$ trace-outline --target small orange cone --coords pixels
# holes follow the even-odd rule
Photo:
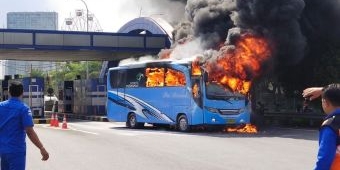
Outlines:
[[[51,113],[50,127],[53,127],[55,123],[54,114],[55,113]]]
[[[54,127],[59,127],[59,123],[58,116],[59,115],[55,114],[55,118]]]
[[[67,126],[66,115],[64,114],[62,125],[62,129],[68,129]]]

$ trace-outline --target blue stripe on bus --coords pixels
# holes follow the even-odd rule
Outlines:
[[[125,100],[116,100],[110,97],[108,97],[109,100],[117,104],[118,105],[125,107],[131,110],[134,110],[135,112],[136,108],[132,106],[132,104]]]

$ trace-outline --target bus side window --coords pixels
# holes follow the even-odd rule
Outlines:
[[[112,88],[116,88],[117,87],[117,83],[116,78],[117,80],[117,74],[118,72],[114,70],[113,70],[111,71],[110,72],[110,81],[109,81]]]
[[[165,72],[165,68],[161,67],[149,67],[145,69],[146,83],[146,87],[163,87],[164,85]]]
[[[185,74],[180,71],[175,70],[170,68],[167,68],[165,75],[165,85],[168,86],[184,86],[186,85]]]
[[[201,91],[200,80],[198,79],[192,79],[192,83],[193,87],[192,88],[193,98],[195,102],[196,102],[199,107],[202,107],[202,99],[201,95],[202,97]]]
[[[120,88],[125,87],[125,73],[127,73],[123,70],[112,70],[110,73],[110,83],[113,89],[114,88]]]
[[[145,81],[144,68],[135,68],[133,69],[128,69],[127,72],[126,83],[126,87],[131,87],[129,88],[138,87],[145,87]]]

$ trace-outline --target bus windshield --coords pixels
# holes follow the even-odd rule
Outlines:
[[[208,99],[215,99],[232,100],[241,100],[245,99],[245,96],[239,93],[230,91],[230,90],[226,88],[215,82],[206,82],[206,95]]]

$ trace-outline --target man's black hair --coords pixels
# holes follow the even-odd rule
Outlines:
[[[327,100],[328,101],[334,106],[340,106],[340,84],[332,84],[325,86],[322,90],[322,98]]]
[[[17,81],[13,81],[12,83],[11,81],[9,88],[9,92],[12,97],[18,97],[23,94],[23,86],[21,82]]]

